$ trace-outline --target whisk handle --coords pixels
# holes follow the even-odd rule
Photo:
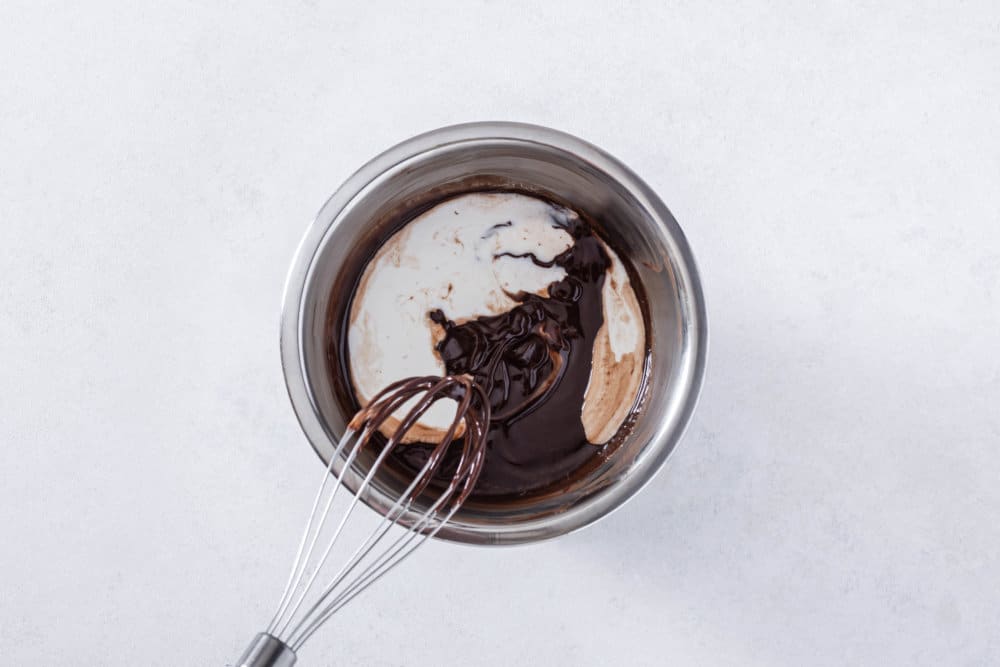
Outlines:
[[[282,641],[267,633],[258,633],[237,663],[235,667],[292,667],[295,663],[297,658],[293,650]]]

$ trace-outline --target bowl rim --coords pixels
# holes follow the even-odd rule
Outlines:
[[[442,127],[406,139],[372,158],[345,180],[320,209],[300,241],[286,279],[281,310],[279,342],[284,379],[294,413],[310,445],[325,465],[328,461],[321,450],[336,445],[336,437],[326,429],[307,379],[302,343],[305,295],[311,270],[324,238],[337,226],[345,209],[385,174],[424,153],[464,143],[495,141],[543,144],[603,171],[628,191],[655,220],[675,252],[672,262],[689,319],[685,323],[685,335],[691,337],[692,354],[687,355],[680,377],[687,386],[672,418],[661,420],[646,452],[621,479],[557,514],[520,523],[479,526],[449,522],[435,536],[446,540],[481,545],[506,545],[542,541],[582,529],[617,510],[654,479],[681,440],[699,400],[704,379],[708,350],[708,321],[702,285],[692,251],[679,224],[654,191],[627,166],[598,147],[565,132],[533,124],[504,121],[480,121]],[[366,493],[361,500],[378,512],[377,504]]]

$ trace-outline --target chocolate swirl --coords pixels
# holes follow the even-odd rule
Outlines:
[[[486,461],[474,494],[481,496],[521,494],[565,479],[600,450],[588,442],[581,419],[581,408],[589,381],[595,338],[603,323],[602,289],[610,261],[601,242],[583,219],[562,217],[553,220],[573,237],[573,245],[547,264],[527,255],[536,265],[563,267],[566,277],[549,285],[548,298],[532,294],[511,295],[521,303],[506,313],[459,323],[451,322],[439,309],[428,316],[445,330],[437,348],[449,374],[468,374],[485,390],[493,414],[488,432]],[[412,445],[393,453],[408,468],[419,468],[429,452],[428,446]]]

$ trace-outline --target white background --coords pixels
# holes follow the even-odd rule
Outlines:
[[[982,665],[1000,662],[1000,41],[1000,12],[995,3],[873,3],[879,10],[838,3],[650,3],[642,8],[624,3],[178,3],[161,5],[7,2],[0,28],[0,658],[4,665],[218,666],[234,659],[270,616],[320,469],[286,402],[278,360],[277,323],[284,276],[298,240],[318,207],[355,168],[385,148],[418,132],[467,120],[512,119],[554,126],[595,142],[630,165],[658,191],[684,227],[704,275],[713,345],[702,401],[684,441],[654,483],[619,512],[583,532],[537,546],[497,550],[434,543],[323,631],[299,656],[303,665]]]

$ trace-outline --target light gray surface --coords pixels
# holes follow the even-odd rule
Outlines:
[[[1000,11],[989,1],[933,10],[901,2],[865,10],[790,3],[783,9],[650,5],[646,10],[577,5],[304,3],[289,9],[238,4],[212,10],[196,3],[140,11],[129,4],[47,8],[6,2],[0,32],[0,552],[0,657],[17,665],[221,665],[234,659],[271,614],[320,467],[298,431],[281,384],[276,336],[283,277],[305,223],[343,178],[374,153],[416,132],[459,121],[496,118],[548,124],[588,138],[630,164],[662,195],[688,233],[705,280],[713,338],[705,391],[688,436],[655,482],[620,512],[582,533],[534,547],[493,551],[436,543],[364,598],[301,654],[306,665],[687,665],[989,664],[999,660],[1000,512]]]

